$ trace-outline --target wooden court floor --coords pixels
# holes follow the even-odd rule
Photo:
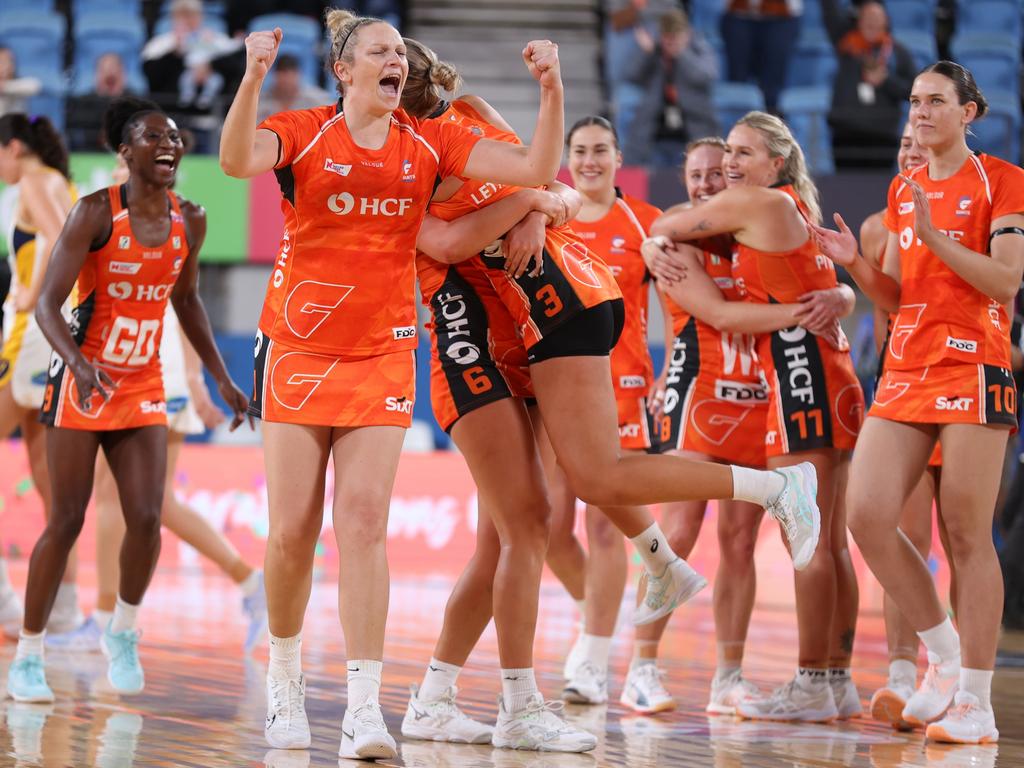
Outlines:
[[[58,697],[54,706],[0,704],[0,766],[95,766],[99,768],[138,766],[272,766],[280,768],[339,765],[336,754],[344,705],[344,651],[330,579],[322,579],[314,589],[304,635],[304,666],[308,681],[307,707],[313,730],[313,748],[308,751],[270,751],[263,742],[265,646],[248,659],[241,653],[243,626],[236,590],[219,576],[187,568],[159,571],[143,610],[142,657],[148,684],[142,696],[120,699],[105,687],[105,661],[100,654],[48,654],[49,679]],[[630,651],[628,627],[624,627],[613,649],[612,703],[604,707],[568,707],[567,716],[601,737],[597,751],[584,756],[558,756],[406,741],[400,745],[401,759],[389,764],[434,768],[570,768],[590,766],[713,766],[717,768],[789,766],[937,766],[981,768],[1024,765],[1024,640],[1004,637],[1003,667],[996,674],[994,698],[1002,740],[998,747],[944,747],[925,743],[919,734],[904,735],[864,719],[840,726],[771,725],[704,716],[703,707],[714,662],[714,646],[709,594],[705,593],[677,614],[664,643],[669,688],[681,702],[678,711],[657,717],[631,716],[617,702]],[[393,734],[397,736],[411,682],[418,682],[433,645],[450,580],[398,577],[393,584],[382,703]],[[791,610],[760,604],[753,617],[746,667],[749,676],[765,687],[785,682],[795,663],[795,622]],[[554,583],[545,583],[537,651],[538,680],[549,698],[561,691],[560,664],[576,629],[572,604]],[[473,716],[493,719],[498,688],[496,644],[490,629],[460,679],[462,703]],[[884,638],[880,616],[863,616],[856,646],[854,676],[865,698],[882,681],[885,667]],[[14,643],[0,644],[0,685],[4,685]],[[14,570],[16,583],[23,584],[24,573]],[[86,587],[82,602],[92,602]]]

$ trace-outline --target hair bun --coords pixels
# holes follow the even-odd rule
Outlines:
[[[457,69],[452,65],[447,62],[440,61],[431,65],[429,73],[429,79],[431,83],[441,87],[448,92],[455,92],[461,83],[461,77]]]

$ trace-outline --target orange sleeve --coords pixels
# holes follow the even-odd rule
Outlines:
[[[992,184],[992,220],[1007,215],[1024,213],[1024,171],[1019,167],[1001,161],[995,169],[996,173],[990,173]]]
[[[898,226],[898,205],[896,200],[898,188],[903,183],[897,175],[889,185],[887,200],[887,206],[884,213],[883,222],[886,229],[891,232],[896,233]]]
[[[270,116],[257,125],[257,129],[266,129],[276,134],[279,140],[279,156],[274,168],[279,168],[289,165],[295,158],[309,143],[320,129],[323,122],[327,119],[322,113],[322,108],[280,112]]]
[[[470,154],[475,146],[483,137],[482,131],[479,133],[456,123],[442,120],[432,120],[424,123],[434,129],[434,137],[438,151],[439,163],[438,175],[443,178],[450,176],[462,176]]]

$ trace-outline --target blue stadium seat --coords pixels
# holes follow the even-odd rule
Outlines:
[[[37,13],[42,12],[52,12],[54,9],[54,0],[4,0],[3,10],[6,11],[17,9],[29,9]]]
[[[813,34],[802,34],[789,64],[787,83],[788,87],[823,86],[832,86],[838,64],[833,46],[826,36]]]
[[[228,35],[227,23],[222,16],[212,15],[204,13],[202,26]],[[153,36],[163,34],[171,31],[172,25],[171,15],[167,14],[163,14],[157,20],[153,32]]]
[[[1021,54],[1019,42],[1007,35],[975,33],[968,33],[955,36],[952,43],[953,58],[971,71],[982,90],[1015,91],[1019,89],[1020,80]]]
[[[932,0],[886,0],[885,7],[889,17],[894,36],[899,38],[904,31],[923,32],[934,35],[935,29],[936,3]]]
[[[51,90],[45,89],[38,94],[28,99],[27,107],[30,114],[43,115],[49,118],[58,131],[63,131],[65,124],[65,98],[63,90]]]
[[[752,110],[765,110],[765,103],[763,93],[758,87],[752,84],[720,81],[713,86],[712,99],[716,114],[724,135],[743,115]]]
[[[938,50],[935,36],[926,32],[903,31],[895,35],[895,39],[906,47],[912,54],[916,68],[919,70],[938,61]]]
[[[1021,3],[1017,0],[961,0],[957,8],[956,29],[957,34],[987,32],[999,33],[1012,36],[1019,41],[1022,35]]]
[[[969,127],[974,136],[968,136],[968,143],[971,148],[988,153],[1013,163],[1020,163],[1021,110],[1018,92],[986,92],[989,110],[983,119],[975,121]]]
[[[399,4],[398,0],[365,0],[363,7],[363,15],[380,18],[388,22],[398,29],[400,26],[401,18]]]
[[[74,74],[72,85],[73,92],[80,93],[89,91],[93,83],[93,76],[96,60],[105,53],[117,53],[125,64],[128,88],[142,93],[147,90],[140,68],[140,51],[146,39],[145,26],[140,16],[125,14],[94,12],[80,16],[75,25]]]
[[[27,76],[46,78],[63,71],[66,28],[65,18],[60,14],[23,8],[9,8],[5,5],[0,12],[0,44],[11,49],[14,53],[18,73]]]
[[[690,20],[692,25],[708,38],[720,38],[720,20],[723,4],[717,0],[692,0],[690,7]]]
[[[785,89],[780,96],[779,107],[799,144],[803,150],[810,170],[817,175],[825,175],[835,173],[830,132],[828,127],[827,116],[831,105],[832,89],[826,86],[815,87],[794,87]]]
[[[295,14],[279,13],[259,16],[252,19],[248,30],[265,30],[280,27],[283,34],[279,52],[291,54],[299,60],[305,81],[317,84],[322,63],[320,52],[321,28],[318,22],[311,18]]]

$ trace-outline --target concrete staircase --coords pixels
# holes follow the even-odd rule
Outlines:
[[[600,0],[416,0],[410,0],[404,33],[431,47],[441,59],[456,65],[464,78],[466,91],[481,96],[499,111],[525,142],[529,142],[534,128],[538,103],[538,88],[522,61],[521,51],[530,39],[549,39],[558,43],[566,98],[566,127],[584,115],[603,113],[606,102],[600,69],[601,29],[599,12]]]

